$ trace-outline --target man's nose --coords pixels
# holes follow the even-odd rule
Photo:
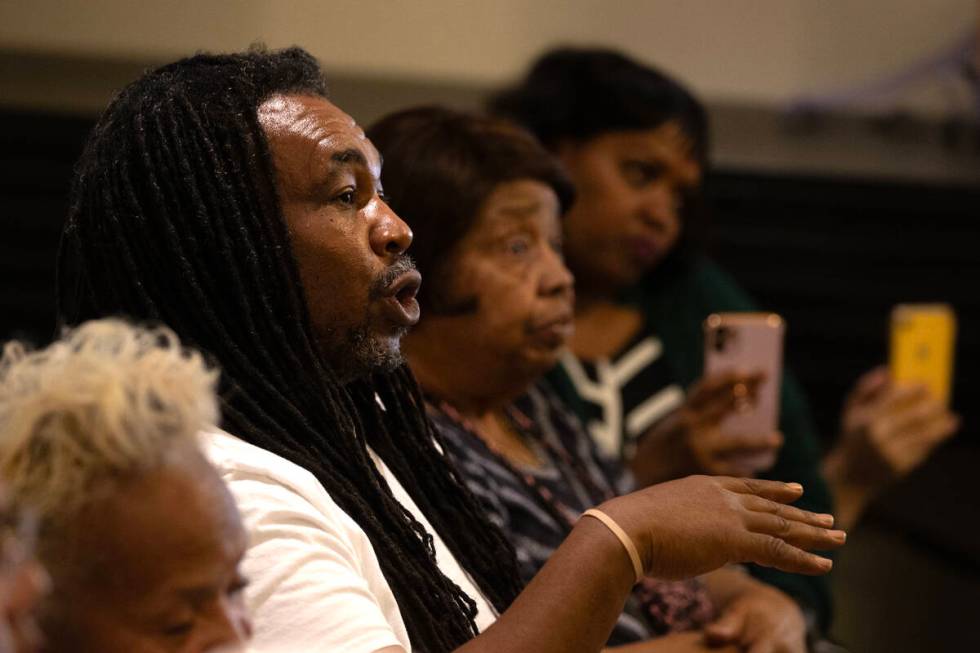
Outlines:
[[[413,239],[413,234],[411,228],[395,214],[396,213],[381,200],[376,200],[372,209],[375,213],[371,217],[373,221],[370,232],[370,244],[376,255],[382,258],[396,257],[404,254],[411,244]]]

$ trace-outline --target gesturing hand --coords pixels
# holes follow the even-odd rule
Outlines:
[[[828,572],[832,565],[830,560],[807,552],[803,549],[827,550],[843,545],[846,535],[841,531],[831,530],[833,516],[812,513],[787,505],[801,496],[803,489],[799,485],[772,481],[723,477],[693,476],[653,486],[604,503],[600,508],[619,523],[635,542],[646,572],[650,576],[667,579],[689,578],[734,562],[753,562],[790,572],[814,575]]]

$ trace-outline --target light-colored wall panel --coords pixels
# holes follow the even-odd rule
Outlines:
[[[952,41],[957,34],[976,24],[977,0],[492,0],[171,0],[163,3],[128,0],[0,0],[0,49],[144,60],[167,60],[199,49],[234,50],[260,39],[275,47],[297,43],[309,48],[331,68],[362,74],[485,84],[496,83],[518,74],[533,55],[558,42],[600,43],[618,46],[668,68],[709,98],[768,103],[780,102],[802,93],[817,92],[885,75]]]

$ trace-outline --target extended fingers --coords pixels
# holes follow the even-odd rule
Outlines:
[[[797,548],[809,550],[827,550],[840,547],[845,543],[846,537],[844,531],[834,530],[797,521],[781,514],[749,511],[745,517],[745,525],[750,531],[776,537]]]
[[[764,566],[776,568],[789,573],[796,573],[808,575],[820,575],[829,572],[832,568],[833,564],[831,560],[802,550],[780,538],[765,534],[757,533],[748,533],[744,535],[743,545],[742,562],[753,562]]]
[[[790,503],[798,499],[803,493],[803,487],[797,483],[787,483],[776,481],[750,478],[716,477],[716,481],[725,489],[738,494],[747,494],[754,495],[780,503]]]
[[[833,515],[824,513],[816,513],[753,495],[743,495],[739,497],[743,506],[747,510],[754,513],[762,513],[780,516],[787,520],[824,528],[832,527],[835,521]]]
[[[846,535],[843,531],[830,529],[835,520],[832,515],[815,513],[750,495],[743,495],[740,499],[746,510],[743,522],[750,531],[777,537],[799,548],[825,550],[839,547],[845,543]]]

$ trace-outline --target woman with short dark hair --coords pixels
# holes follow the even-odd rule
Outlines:
[[[736,437],[722,435],[717,425],[738,405],[731,398],[745,378],[703,378],[703,320],[713,312],[754,310],[751,299],[723,270],[699,252],[694,242],[699,223],[701,181],[707,166],[708,127],[705,109],[681,84],[654,68],[610,49],[560,48],[541,56],[516,85],[497,94],[490,102],[491,111],[528,127],[563,163],[576,188],[576,202],[564,219],[565,254],[577,281],[576,333],[552,378],[564,398],[581,415],[604,457],[628,462],[641,482],[656,482],[693,473],[731,474],[802,480],[810,491],[799,503],[811,510],[830,511],[832,499],[822,475],[817,434],[804,394],[791,373],[783,378],[779,433],[759,433]],[[895,388],[880,369],[862,379],[842,416],[842,445],[831,453],[824,468],[838,498],[838,519],[846,529],[885,483],[904,473],[957,428],[957,418],[921,392]],[[753,573],[794,596],[811,618],[824,627],[830,619],[830,592],[825,580],[754,568]],[[901,456],[892,453],[909,442]]]

